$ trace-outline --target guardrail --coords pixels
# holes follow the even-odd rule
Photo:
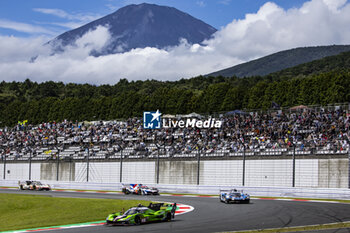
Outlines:
[[[214,195],[219,193],[220,189],[230,189],[235,188],[239,190],[243,190],[252,196],[279,197],[311,198],[330,199],[337,199],[350,200],[350,189],[310,188],[273,187],[264,187],[222,186],[189,185],[156,184],[147,184],[148,186],[157,187],[161,193],[192,194],[203,194]],[[102,183],[80,182],[68,182],[46,181],[42,181],[43,183],[47,183],[51,185],[53,189],[64,189],[87,190],[94,190],[117,191],[121,191],[122,183]],[[7,187],[18,187],[18,180],[0,180],[0,186]]]

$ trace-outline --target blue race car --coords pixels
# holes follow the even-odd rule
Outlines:
[[[250,195],[243,193],[243,190],[237,191],[239,190],[233,189],[229,190],[220,190],[220,194],[219,196],[220,202],[225,202],[226,204],[231,203],[247,203],[247,205],[250,201]]]

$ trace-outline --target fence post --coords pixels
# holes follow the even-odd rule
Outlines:
[[[56,160],[57,164],[57,168],[56,172],[57,174],[56,175],[56,179],[58,182],[59,178],[59,162],[60,150],[58,150],[57,157],[56,158],[57,162]]]
[[[89,153],[90,155],[89,151],[89,147],[87,147],[87,153],[88,151],[87,156],[87,182],[89,182]]]
[[[292,180],[292,187],[295,187],[295,152],[296,148],[294,147],[296,147],[294,143],[293,144],[293,165]]]
[[[30,151],[29,164],[29,180],[31,180],[31,163],[32,155],[32,151]]]
[[[197,158],[198,156],[197,161],[198,161],[197,166],[197,185],[199,185],[200,179],[200,163],[201,151],[200,153],[201,149],[199,146],[198,150],[198,154]]]
[[[121,146],[121,150],[120,163],[120,183],[122,183],[122,172],[123,164],[122,166],[123,160],[123,149]]]
[[[160,147],[158,147],[157,163],[157,184],[159,184],[159,163],[160,151]]]
[[[6,152],[4,155],[4,163],[3,174],[3,178],[5,181],[6,177]]]
[[[245,157],[246,153],[245,155],[246,149],[244,143],[243,145],[243,167],[242,182],[242,186],[245,186],[245,169],[246,155]]]
[[[349,171],[348,176],[348,187],[350,190],[350,146],[349,144],[348,153],[348,173]]]

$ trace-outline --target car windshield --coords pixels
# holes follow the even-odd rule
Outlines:
[[[40,185],[42,185],[41,182],[35,182],[35,184]]]
[[[127,216],[128,215],[132,215],[137,213],[139,212],[135,209],[130,209],[128,210],[123,214]]]
[[[236,192],[231,192],[231,195],[240,196],[241,194],[242,193]]]

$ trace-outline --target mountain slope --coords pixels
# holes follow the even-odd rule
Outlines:
[[[76,29],[64,33],[48,43],[55,45],[59,45],[59,49],[64,49],[64,46],[71,45],[80,37],[89,31],[101,26],[108,26],[112,37],[112,41],[106,49],[101,54],[109,54],[128,51],[135,48],[141,48],[150,47],[163,48],[178,45],[181,38],[185,39],[190,43],[200,43],[204,40],[210,38],[217,30],[211,26],[189,15],[174,8],[143,3],[138,5],[129,5],[120,9],[113,13]]]
[[[309,47],[297,48],[276,53],[267,56],[245,63],[238,65],[222,70],[206,75],[207,76],[220,76],[228,77],[235,76],[240,77],[259,76],[263,76],[271,73],[280,71],[284,69],[292,67],[326,57],[336,55],[342,52],[350,51],[350,45],[334,45],[330,46],[325,46]]]
[[[344,52],[337,55],[331,56],[326,57],[321,59],[306,63],[302,64],[289,68],[273,73],[269,74],[272,76],[289,77],[294,77],[302,75],[305,76],[316,74],[324,73],[332,71],[335,71],[350,70],[350,52]]]

